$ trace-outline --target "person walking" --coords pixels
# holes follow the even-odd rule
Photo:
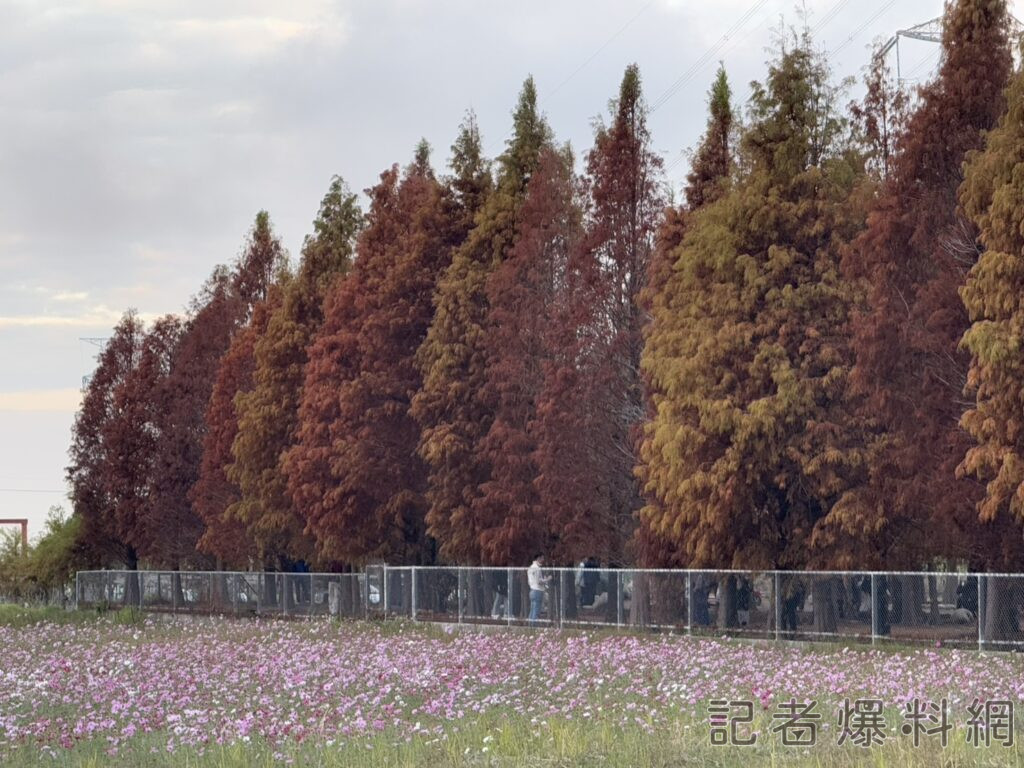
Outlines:
[[[534,559],[527,572],[530,600],[530,607],[529,622],[530,626],[537,626],[542,608],[545,591],[551,577],[543,574],[542,568],[544,559],[542,554],[538,554]]]

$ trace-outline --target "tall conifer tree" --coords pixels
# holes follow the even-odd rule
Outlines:
[[[550,141],[550,131],[537,109],[536,91],[532,78],[525,81],[514,115],[513,135],[498,162],[498,178],[463,245],[453,255],[452,262],[441,281],[435,299],[436,313],[417,357],[424,385],[414,398],[412,412],[422,429],[420,453],[429,466],[427,523],[429,533],[439,541],[443,558],[464,563],[484,563],[480,539],[481,524],[475,517],[474,506],[481,493],[481,486],[490,479],[490,466],[478,448],[493,419],[493,411],[483,397],[486,363],[484,332],[488,308],[486,290],[487,276],[506,258],[513,245],[516,222],[527,184],[537,167],[541,148]]]
[[[81,521],[79,528],[79,542],[89,562],[106,567],[122,565],[134,570],[138,563],[138,554],[119,524],[115,512],[120,500],[110,473],[118,457],[107,437],[113,423],[120,419],[124,404],[119,393],[137,366],[144,332],[143,325],[134,311],[128,311],[121,319],[99,356],[97,367],[90,379],[72,429],[71,460],[67,473],[74,513]]]
[[[969,322],[958,293],[977,258],[974,227],[957,209],[956,193],[966,152],[982,147],[984,132],[994,127],[1003,109],[1003,92],[1012,66],[1007,36],[1008,17],[1004,0],[960,0],[949,5],[943,24],[943,60],[936,80],[925,87],[889,162],[889,174],[869,217],[869,225],[844,257],[844,273],[866,285],[866,306],[854,315],[852,327],[855,358],[850,392],[858,419],[853,429],[863,435],[864,447],[852,454],[860,475],[835,506],[819,537],[825,546],[843,551],[862,567],[911,569],[923,566],[930,557],[941,554],[983,565],[992,544],[977,526],[974,510],[981,489],[972,481],[957,482],[954,472],[969,446],[969,436],[957,425],[964,409],[962,392],[967,381],[968,355],[957,346]]]
[[[684,203],[680,208],[669,207],[660,225],[651,264],[649,281],[642,298],[646,313],[644,332],[645,348],[648,343],[661,345],[661,354],[678,354],[666,336],[671,334],[675,319],[673,312],[669,307],[673,298],[667,291],[689,218],[704,206],[716,201],[725,193],[733,166],[735,121],[731,90],[724,66],[720,66],[708,95],[708,122],[700,143],[693,156],[693,163],[687,177]],[[680,553],[673,542],[657,534],[645,521],[651,518],[640,517],[635,542],[637,560],[642,564],[655,567],[684,564]],[[646,381],[648,404],[648,416],[639,448],[637,474],[642,479],[646,477],[644,465],[651,453],[653,434],[649,426],[665,393],[660,389],[658,380],[648,374]],[[658,496],[648,494],[645,501],[648,506],[660,504]]]
[[[285,461],[294,502],[303,510],[322,559],[350,564],[379,559],[401,563],[430,563],[434,554],[425,534],[426,467],[417,453],[420,429],[409,414],[410,400],[422,383],[414,357],[426,334],[433,312],[432,299],[436,282],[450,261],[453,236],[457,237],[460,221],[429,165],[429,147],[423,141],[413,162],[401,177],[397,165],[382,174],[379,184],[369,191],[371,204],[352,271],[329,295],[324,322],[309,353],[296,443]]]
[[[1024,182],[1024,73],[1017,73],[1008,90],[1007,111],[997,127],[987,135],[985,150],[969,154],[965,180],[958,195],[965,212],[979,229],[983,251],[960,292],[971,321],[961,344],[971,356],[967,390],[974,395],[975,403],[963,416],[961,422],[973,441],[958,471],[986,482],[986,492],[978,507],[981,520],[1011,531],[1003,540],[1003,551],[994,553],[997,566],[1018,568],[1021,564],[1019,527],[1024,521],[1024,371]]]
[[[544,367],[550,359],[549,339],[561,282],[570,254],[579,241],[581,213],[576,201],[571,154],[548,147],[542,149],[539,164],[527,186],[526,195],[517,215],[515,243],[504,260],[490,274],[485,285],[488,307],[483,344],[486,354],[484,395],[494,414],[489,429],[480,444],[480,452],[492,471],[490,479],[483,483],[472,511],[480,528],[480,544],[484,561],[492,563],[527,562],[539,549],[549,550],[556,536],[557,517],[554,509],[543,506],[535,485],[538,470],[536,425],[538,401],[544,383]]]
[[[265,567],[286,566],[286,560],[309,559],[313,553],[311,540],[304,534],[305,520],[292,504],[281,460],[294,439],[308,345],[322,322],[324,296],[332,284],[350,268],[355,238],[363,221],[356,199],[341,179],[336,176],[321,204],[313,235],[307,237],[297,274],[284,286],[280,305],[269,318],[266,333],[255,340],[253,389],[239,394],[235,402],[238,416],[238,431],[232,447],[233,462],[227,469],[228,478],[239,486],[242,495],[229,511],[229,515],[243,521]]]
[[[782,50],[763,84],[755,84],[750,105],[750,125],[742,137],[740,178],[716,201],[692,213],[661,299],[654,306],[654,332],[649,335],[642,365],[657,391],[655,416],[647,429],[642,468],[646,491],[655,501],[642,509],[642,523],[676,548],[684,562],[696,567],[797,567],[807,564],[806,546],[814,523],[827,511],[834,478],[829,462],[833,412],[839,402],[846,370],[842,341],[848,301],[838,271],[840,245],[855,234],[858,222],[846,220],[845,201],[860,169],[856,158],[848,157],[827,66],[804,36]]]
[[[562,308],[540,405],[538,466],[542,508],[552,517],[557,537],[555,555],[567,563],[589,555],[620,564],[625,558],[624,551],[640,501],[635,475],[637,433],[645,413],[645,394],[639,366],[645,315],[639,299],[647,284],[657,228],[664,206],[661,188],[661,160],[651,149],[639,71],[633,64],[624,73],[608,126],[598,126],[593,147],[587,156],[588,213],[584,233],[570,260],[560,302]]]

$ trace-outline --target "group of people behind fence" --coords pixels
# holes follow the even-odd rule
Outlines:
[[[889,634],[891,623],[908,621],[901,614],[905,586],[899,578],[877,574],[873,585],[871,575],[837,575],[828,577],[825,584],[819,577],[791,573],[779,575],[773,584],[752,574],[691,572],[688,579],[689,591],[680,603],[685,606],[687,623],[697,627],[749,627],[755,610],[773,612],[770,606],[777,603],[777,618],[761,615],[765,627],[777,621],[779,630],[788,633],[798,633],[802,615],[806,619],[807,612],[822,610],[831,615],[831,621],[873,622],[872,632],[883,635]],[[598,609],[617,599],[619,612],[629,611],[634,583],[629,579],[615,580],[618,570],[613,566],[603,566],[596,557],[587,557],[577,564],[572,575],[572,587],[564,580],[559,589],[574,589],[573,610]],[[538,553],[527,570],[529,622],[532,627],[541,621],[553,577],[545,571],[544,556]],[[977,580],[969,578],[957,580],[955,610],[947,620],[959,621],[961,613],[967,622],[977,616],[979,604]],[[512,616],[508,590],[513,581],[507,573],[496,573],[492,583],[494,594],[491,616],[495,620]],[[813,584],[815,600],[823,605],[809,608]]]

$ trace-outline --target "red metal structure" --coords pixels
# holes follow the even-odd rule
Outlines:
[[[28,519],[14,518],[11,519],[0,519],[0,525],[20,525],[21,529],[22,547],[23,554],[28,554]]]

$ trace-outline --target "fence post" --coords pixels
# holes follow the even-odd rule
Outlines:
[[[687,612],[686,635],[692,635],[692,590],[691,571],[687,569],[685,576],[685,583]]]
[[[237,617],[238,611],[239,585],[239,577],[236,572],[233,576],[233,591],[232,598],[233,612]]]
[[[388,567],[386,564],[381,567],[382,583],[379,593],[382,601],[383,614],[383,618],[387,619],[387,613],[389,594],[389,580]]]
[[[289,616],[288,607],[291,597],[289,579],[289,574],[283,572],[281,588],[279,595],[279,600],[281,607],[282,615],[285,617]]]
[[[981,573],[975,577],[977,580],[977,586],[978,604],[977,609],[978,631],[978,651],[983,650],[986,638],[984,629],[987,598],[987,584],[982,578]]]
[[[179,589],[176,587],[181,587],[180,575],[176,580],[175,573],[171,571],[170,575],[172,598],[172,612],[176,613],[178,609],[178,595]]]
[[[513,571],[510,567],[506,569],[507,571],[507,585],[506,600],[505,604],[507,620],[508,625],[511,626],[512,622],[512,606],[513,584]]]
[[[463,622],[463,577],[464,569],[461,567],[457,567],[457,598],[458,620],[459,625]]]
[[[872,573],[870,578],[871,602],[871,641],[873,645],[876,644],[879,636],[877,574]]]
[[[775,570],[773,582],[773,597],[775,621],[775,637],[776,641],[781,639],[782,600],[781,597],[781,574]]]
[[[79,610],[79,602],[80,580],[80,572],[76,570],[75,581],[75,611]]]
[[[616,571],[617,586],[616,593],[616,604],[617,626],[621,627],[623,623],[623,588],[622,569]]]
[[[558,623],[559,629],[563,628],[565,615],[566,570],[560,568],[559,573],[560,574],[558,595],[559,603],[559,619]],[[568,571],[569,583],[573,585],[574,571]]]
[[[417,566],[411,566],[411,588],[412,592],[411,599],[411,617],[414,622],[417,620]]]
[[[143,609],[145,589],[145,576],[143,571],[137,571],[139,597],[138,598],[138,607],[140,611]]]

